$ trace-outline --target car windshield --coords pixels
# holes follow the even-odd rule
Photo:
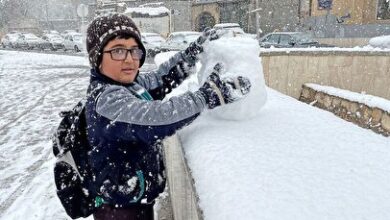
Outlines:
[[[201,34],[190,34],[192,35],[187,35],[184,37],[187,42],[192,42],[196,40],[200,35]]]
[[[295,41],[298,43],[308,43],[317,42],[309,35],[311,34],[301,33],[297,33],[299,34],[295,34],[291,36],[295,39]]]
[[[74,42],[75,41],[81,41],[82,40],[82,36],[80,35],[73,35]]]
[[[60,41],[61,37],[56,35],[53,35],[48,38],[55,40],[59,39]]]
[[[34,40],[38,39],[38,37],[32,34],[26,34],[25,37],[26,40]]]
[[[24,36],[27,38],[36,38],[36,36],[32,34],[25,34]]]
[[[150,36],[146,36],[144,37],[148,40],[146,41],[153,42],[163,42],[164,40],[165,39],[158,35],[148,35]]]
[[[236,33],[244,34],[244,31],[239,27],[233,27],[229,28],[226,28],[226,29],[234,31]]]
[[[10,39],[18,39],[19,37],[19,35],[15,34],[13,35],[9,35]]]

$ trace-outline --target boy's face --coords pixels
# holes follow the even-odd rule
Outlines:
[[[138,72],[140,63],[140,59],[135,55],[133,55],[133,50],[130,54],[130,51],[126,51],[127,54],[126,59],[120,59],[124,57],[119,52],[122,50],[114,50],[117,49],[138,49],[138,45],[134,38],[130,38],[128,39],[114,39],[110,41],[106,45],[103,50],[103,55],[101,64],[99,68],[100,68],[101,73],[118,82],[127,84],[133,82]],[[110,51],[112,52],[105,52]]]

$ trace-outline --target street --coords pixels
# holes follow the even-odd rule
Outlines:
[[[88,58],[80,56],[69,56],[29,52],[8,51],[0,50],[0,112],[1,116],[0,121],[0,168],[1,172],[0,185],[0,219],[22,219],[29,215],[33,219],[65,219],[65,215],[61,205],[56,197],[52,171],[54,160],[51,147],[51,135],[58,124],[60,119],[58,112],[72,108],[84,95],[87,88],[89,77]],[[142,70],[152,69],[154,66],[149,59]],[[46,210],[42,210],[48,203],[55,204]],[[29,200],[30,205],[26,205],[25,199]]]

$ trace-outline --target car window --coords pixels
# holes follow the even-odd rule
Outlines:
[[[265,37],[260,41],[263,42],[268,42],[271,35],[269,35]]]
[[[74,35],[73,38],[75,41],[79,41],[82,40],[82,36],[80,35]]]
[[[282,35],[280,35],[280,41],[279,39],[280,44],[285,45],[286,45],[290,44],[291,40],[291,36],[284,34]]]
[[[279,35],[277,34],[273,34],[269,36],[268,42],[272,43],[276,43],[276,45],[279,41]]]
[[[308,34],[302,33],[297,34],[293,35],[294,40],[298,43],[311,43],[316,41]]]
[[[184,41],[185,40],[183,35],[177,35],[173,37],[175,38],[171,39],[175,42],[180,42],[180,43]]]

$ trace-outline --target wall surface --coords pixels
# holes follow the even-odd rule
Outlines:
[[[164,155],[169,187],[169,192],[171,199],[172,208],[173,212],[173,216],[175,220],[203,220],[203,215],[201,210],[198,205],[198,199],[191,173],[186,162],[180,141],[177,135],[173,136],[165,139],[164,142]]]
[[[364,46],[368,45],[369,39],[370,38],[318,38],[315,40],[317,40],[321,43],[327,44],[334,45],[338,47],[350,47],[348,48],[359,46]]]
[[[390,100],[390,52],[356,51],[297,51],[267,52],[263,51],[260,55],[262,62],[266,84],[270,87],[285,94],[298,99],[301,91],[303,83],[312,83],[331,86],[338,88],[360,93],[364,92],[368,94],[381,97]]]

